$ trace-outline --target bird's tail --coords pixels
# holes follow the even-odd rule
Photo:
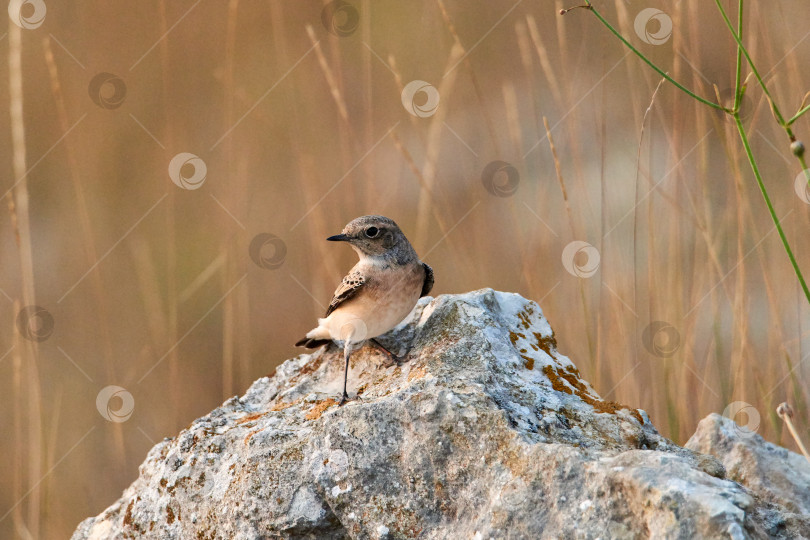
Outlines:
[[[295,346],[304,347],[308,349],[314,349],[327,344],[332,341],[329,339],[317,339],[305,337],[297,342],[296,341]]]
[[[327,344],[332,341],[328,331],[321,327],[321,324],[325,319],[319,319],[319,326],[308,332],[305,337],[297,342],[294,346],[302,346],[310,349],[314,349]]]

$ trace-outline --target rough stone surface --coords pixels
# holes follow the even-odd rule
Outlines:
[[[763,499],[785,508],[790,512],[806,516],[810,515],[810,464],[805,457],[766,441],[760,436],[744,427],[739,426],[731,420],[717,414],[711,414],[700,422],[695,433],[686,444],[686,448],[705,454],[713,455],[724,464],[728,478],[741,484]]]
[[[403,367],[388,366],[388,359],[369,346],[354,354],[349,381],[358,398],[339,408],[336,403],[342,384],[342,359],[334,347],[288,360],[270,377],[257,380],[242,398],[233,398],[177,435],[154,446],[141,466],[139,478],[103,513],[80,524],[72,539],[125,538],[257,539],[262,538],[375,539],[601,538],[810,538],[810,519],[786,508],[788,501],[771,493],[767,482],[750,489],[725,478],[725,469],[717,459],[682,448],[659,435],[644,412],[601,399],[569,359],[557,352],[554,336],[538,305],[519,296],[487,290],[422,299],[409,318],[383,340],[393,348],[413,346]]]

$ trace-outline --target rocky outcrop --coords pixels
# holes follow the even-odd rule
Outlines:
[[[538,305],[519,296],[487,290],[422,299],[409,318],[383,340],[393,348],[410,347],[407,362],[398,367],[370,346],[354,354],[349,380],[358,397],[340,408],[336,402],[342,387],[342,357],[335,347],[291,359],[279,366],[273,376],[257,380],[242,398],[233,398],[177,435],[154,446],[141,466],[139,478],[104,512],[81,523],[72,538],[188,538],[199,539],[316,538],[321,539],[486,538],[797,538],[810,535],[810,519],[778,497],[769,495],[770,485],[741,484],[724,476],[734,466],[723,455],[695,443],[701,454],[678,446],[658,434],[644,411],[601,399],[568,358],[558,353],[554,335]]]

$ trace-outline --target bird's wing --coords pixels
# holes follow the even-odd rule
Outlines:
[[[327,317],[342,304],[356,295],[366,283],[366,278],[360,271],[354,270],[343,278],[341,283],[336,290],[327,310],[325,316]]]
[[[434,274],[432,269],[430,266],[423,262],[422,265],[425,271],[425,277],[422,288],[421,292],[420,297],[423,297],[429,294],[433,287],[434,283]]]

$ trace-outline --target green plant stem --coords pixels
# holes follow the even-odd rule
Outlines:
[[[767,206],[768,209],[797,277],[808,301],[810,304],[810,292],[787,239],[778,218],[768,194],[751,149],[749,141],[740,117],[739,112],[735,112],[733,116],[749,162]]]
[[[739,44],[737,47],[736,70],[735,95],[734,102],[734,111],[739,111],[742,99],[743,91],[741,87],[742,55],[742,48]],[[739,0],[738,5],[738,17],[737,32],[741,40],[743,29],[743,8],[744,0]]]
[[[768,99],[775,116],[780,125],[785,127],[791,137],[791,140],[795,140],[792,135],[781,113],[775,103],[764,81],[760,75],[747,50],[741,40],[741,36],[737,34],[731,22],[728,17],[726,12],[719,0],[714,0],[725,22],[736,42],[738,46],[738,54],[741,52],[745,57],[752,71]]]
[[[657,66],[638,50],[617,31],[593,6],[589,0],[587,0],[586,4],[589,10],[593,12],[606,28],[607,28],[635,54],[642,60],[663,77],[670,82],[676,87],[694,99],[704,104],[719,110],[730,112],[729,110],[722,106],[699,96],[682,85],[671,77]]]
[[[810,109],[810,105],[806,106],[790,119],[786,121],[772,97],[764,81],[761,77],[747,50],[741,40],[741,33],[742,31],[741,22],[738,21],[738,30],[736,33],[727,15],[719,0],[714,0],[725,22],[737,44],[738,52],[738,60],[740,53],[744,54],[747,61],[751,69],[764,92],[767,97],[778,123],[782,126],[791,142],[798,140],[790,127],[793,122]],[[810,185],[810,176],[805,159],[803,155],[797,155],[799,162]],[[740,20],[741,20],[743,0],[740,0],[739,6],[740,10]]]
[[[743,55],[768,99],[777,122],[784,128],[792,143],[796,139],[789,125],[808,110],[810,106],[803,108],[791,120],[786,121],[773,100],[767,87],[741,40],[743,25],[743,14],[744,0],[739,0],[738,26],[736,31],[719,0],[714,0],[737,45],[736,77],[734,107],[730,109],[705,99],[695,94],[670,77],[626,40],[593,6],[590,0],[586,0],[586,6],[599,20],[612,33],[634,53],[660,75],[691,97],[704,104],[730,114],[734,119],[749,162],[774,224],[799,282],[809,303],[810,303],[810,292],[777,216],[751,149],[748,137],[740,117],[739,109],[744,89],[742,82],[742,57]],[[810,174],[803,155],[796,155],[809,182]]]
[[[791,125],[796,121],[804,114],[810,110],[810,105],[807,105],[796,113],[794,116],[787,121],[787,125]]]
[[[810,304],[810,292],[776,214],[752,152],[748,138],[739,115],[741,60],[741,54],[745,56],[746,60],[769,101],[771,108],[778,123],[782,126],[791,142],[797,140],[790,127],[791,121],[785,121],[780,111],[742,41],[742,32],[743,0],[739,0],[738,26],[736,32],[725,10],[719,0],[715,0],[718,9],[737,44],[737,89],[735,93],[735,105],[733,115],[750,164],[770,214],[792,266],[807,299]],[[797,156],[806,178],[810,184],[810,173],[807,169],[806,162],[802,153]]]
[[[737,53],[735,99],[733,116],[750,164],[770,214],[792,266],[807,299],[810,304],[810,292],[777,216],[760,173],[751,149],[749,141],[740,117],[739,110],[742,97],[741,79],[742,55],[744,55],[751,69],[768,99],[775,117],[780,125],[784,128],[789,139],[793,141],[797,140],[790,127],[791,121],[786,122],[758,71],[742,41],[743,33],[743,16],[744,0],[738,0],[738,15],[736,32],[719,0],[714,0],[725,22],[737,44]],[[797,157],[804,171],[806,178],[810,183],[810,172],[807,168],[804,156],[800,154]]]
[[[810,169],[807,165],[806,160],[802,154],[801,156],[797,156],[808,184],[810,184]]]

